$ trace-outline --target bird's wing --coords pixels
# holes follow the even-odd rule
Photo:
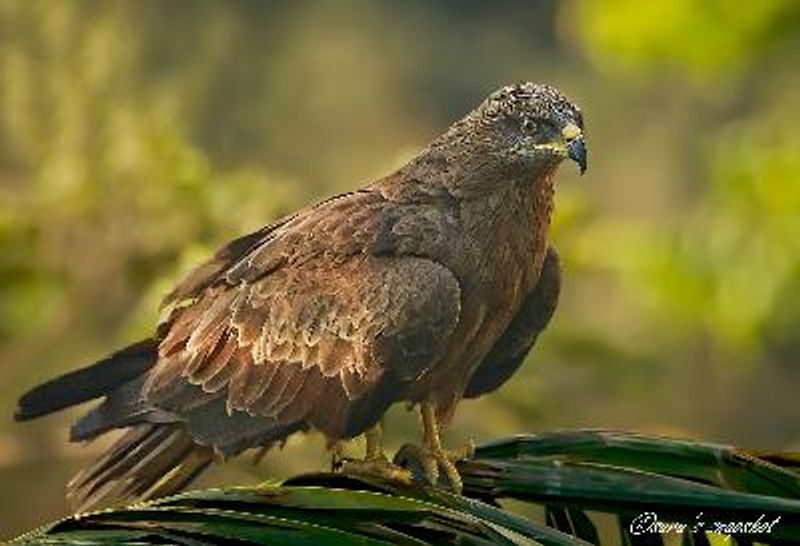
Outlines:
[[[192,269],[186,277],[162,300],[160,308],[164,310],[182,302],[196,298],[206,289],[212,285],[223,281],[226,273],[232,266],[244,259],[257,248],[264,245],[273,238],[285,225],[289,224],[305,212],[303,211],[285,217],[258,230],[230,241],[217,251],[210,259]],[[346,197],[343,195],[336,198]]]
[[[557,306],[561,284],[561,269],[559,256],[554,246],[550,245],[543,264],[539,279],[534,289],[528,296],[515,317],[471,377],[464,396],[470,398],[477,397],[497,389],[515,373],[535,343],[538,336],[548,324]]]
[[[392,209],[381,197],[364,192],[328,202],[290,220],[250,245],[249,250],[213,275],[215,279],[201,283],[162,323],[158,362],[149,375],[143,393],[152,404],[183,412],[189,411],[194,401],[185,399],[186,385],[199,385],[207,394],[222,393],[226,398],[229,413],[240,411],[273,419],[277,425],[304,419],[336,435],[353,435],[365,422],[376,418],[399,394],[400,385],[422,375],[435,361],[457,323],[460,310],[460,287],[452,272],[431,258],[399,254],[377,244]],[[176,409],[175,397],[184,399]],[[380,248],[378,255],[368,249]]]

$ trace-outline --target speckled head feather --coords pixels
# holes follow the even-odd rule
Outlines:
[[[552,86],[527,82],[506,86],[492,93],[476,111],[482,118],[495,119],[503,117],[524,116],[549,120],[575,123],[579,128],[583,129],[583,121],[580,109],[564,95]]]
[[[474,110],[457,122],[432,144],[431,150],[450,157],[456,156],[474,172],[487,170],[496,173],[504,172],[511,177],[536,178],[543,172],[550,170],[564,159],[570,158],[578,163],[582,173],[586,168],[586,150],[583,132],[583,118],[578,106],[552,86],[525,82],[506,86],[494,92]]]

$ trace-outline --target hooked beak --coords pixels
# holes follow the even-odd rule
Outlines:
[[[560,158],[568,158],[576,162],[580,169],[581,176],[587,169],[587,151],[582,130],[575,123],[568,123],[562,130],[560,136],[554,141],[534,146],[534,150],[541,150]]]
[[[568,157],[577,163],[580,169],[580,174],[583,175],[587,168],[587,152],[584,139],[582,136],[570,142],[568,146]]]
[[[581,129],[574,124],[570,123],[562,131],[562,135],[566,147],[567,157],[576,162],[579,167],[581,176],[584,174],[587,168],[587,151],[584,138]]]

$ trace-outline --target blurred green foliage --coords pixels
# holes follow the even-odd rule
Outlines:
[[[695,77],[724,76],[738,70],[752,69],[762,53],[781,42],[796,31],[798,11],[794,0],[765,0],[745,6],[724,0],[686,0],[643,2],[632,0],[586,0],[578,5],[583,36],[590,45],[589,53],[598,56],[600,65],[609,53],[614,57],[613,61],[627,69],[642,72],[649,77],[667,65]]]
[[[800,3],[772,0],[743,5],[715,0],[479,2],[475,1],[203,2],[6,0],[0,4],[0,359],[0,449],[0,534],[10,533],[63,512],[63,482],[103,446],[66,446],[67,414],[25,427],[9,422],[17,395],[33,383],[98,357],[151,331],[159,299],[179,277],[221,243],[314,200],[355,187],[394,168],[495,88],[518,79],[555,83],[584,107],[589,133],[590,171],[582,180],[568,166],[561,170],[554,238],[565,260],[565,292],[556,318],[519,378],[495,395],[462,406],[452,432],[454,440],[565,426],[608,426],[672,432],[771,448],[798,448],[800,410],[794,400],[800,380],[800,140],[795,122],[800,108]],[[318,438],[290,441],[289,456],[272,455],[259,470],[240,462],[211,474],[205,483],[240,483],[321,464]],[[416,435],[416,421],[399,410],[391,416],[394,443]],[[24,486],[26,503],[14,502]]]

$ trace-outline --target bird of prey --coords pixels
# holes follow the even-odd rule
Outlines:
[[[183,489],[209,465],[254,447],[265,450],[299,431],[319,430],[331,444],[365,434],[368,452],[362,461],[348,461],[352,468],[401,478],[406,475],[383,455],[379,422],[389,406],[399,401],[420,408],[423,440],[416,448],[427,479],[435,483],[442,471],[456,491],[461,485],[453,460],[469,450],[445,450],[439,437],[460,400],[494,391],[514,374],[555,311],[560,288],[559,256],[548,240],[556,168],[567,157],[587,169],[581,110],[559,91],[547,85],[521,83],[500,88],[398,170],[358,190],[330,198],[230,242],[192,272],[163,301],[161,318],[152,337],[123,349],[98,362],[35,387],[20,399],[16,419],[27,420],[100,397],[102,401],[72,425],[71,441],[86,441],[118,428],[126,431],[97,461],[79,473],[68,485],[71,502],[80,509],[102,502],[159,496]]]

